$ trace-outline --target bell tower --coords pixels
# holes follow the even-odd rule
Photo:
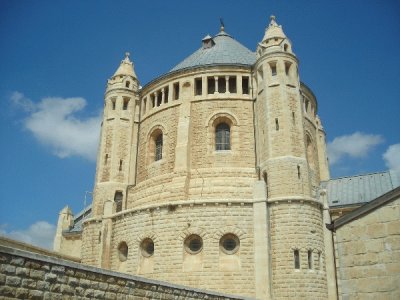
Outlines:
[[[139,83],[132,63],[129,58],[129,52],[125,56],[115,73],[107,82],[104,103],[104,110],[101,131],[100,143],[98,153],[92,211],[93,217],[102,222],[85,224],[85,232],[95,231],[94,239],[85,243],[93,244],[91,249],[95,249],[93,256],[98,258],[89,264],[109,268],[112,227],[110,216],[127,208],[126,198],[128,186],[135,183],[137,143],[139,116]]]
[[[137,123],[139,100],[138,92],[139,84],[132,63],[129,58],[129,52],[126,56],[113,76],[108,80],[105,94],[104,111],[102,123],[100,145],[97,160],[97,165],[94,196],[94,204],[93,211],[95,216],[106,215],[120,211],[126,208],[126,190],[127,186],[135,182],[135,159],[137,139]]]
[[[269,229],[270,258],[271,264],[270,284],[273,299],[290,298],[327,298],[326,274],[324,264],[324,249],[322,207],[312,189],[312,178],[308,160],[305,139],[306,131],[305,127],[301,89],[302,85],[299,79],[297,58],[292,49],[292,44],[272,15],[270,22],[266,29],[264,37],[257,47],[254,75],[257,87],[257,96],[255,104],[255,118],[257,142],[257,163],[260,170],[260,176],[265,180]]]

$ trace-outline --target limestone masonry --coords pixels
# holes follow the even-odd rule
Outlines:
[[[68,206],[60,212],[54,250],[77,257],[86,265],[191,287],[258,299],[383,299],[400,299],[400,229],[399,194],[389,195],[383,200],[375,199],[399,186],[395,175],[387,172],[330,180],[324,129],[317,114],[318,102],[311,89],[300,81],[298,63],[290,41],[273,16],[254,52],[241,45],[221,27],[217,35],[203,37],[200,48],[167,73],[141,87],[128,53],[107,83],[92,205],[74,217]],[[371,210],[362,209],[364,203],[377,203]],[[343,220],[347,213],[353,213],[354,219]],[[354,229],[360,232],[355,242]]]

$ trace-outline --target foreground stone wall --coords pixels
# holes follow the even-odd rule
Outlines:
[[[340,299],[400,299],[400,199],[398,199],[374,211],[337,229],[335,237],[336,257],[336,263],[338,275],[338,283]]]
[[[239,297],[232,296],[190,288],[118,273],[82,265],[77,263],[39,254],[6,247],[0,245],[0,299],[118,299],[246,299]]]

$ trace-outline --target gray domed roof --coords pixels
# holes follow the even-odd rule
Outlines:
[[[251,51],[233,38],[222,29],[214,38],[207,36],[203,39],[203,46],[181,62],[169,71],[171,72],[183,69],[209,65],[241,65],[250,66],[254,64],[256,60],[256,56],[254,52]]]

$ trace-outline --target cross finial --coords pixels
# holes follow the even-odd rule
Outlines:
[[[129,58],[130,54],[129,52],[125,52],[125,58]]]
[[[220,31],[224,31],[224,23],[222,18],[220,18],[221,28],[220,26]]]

